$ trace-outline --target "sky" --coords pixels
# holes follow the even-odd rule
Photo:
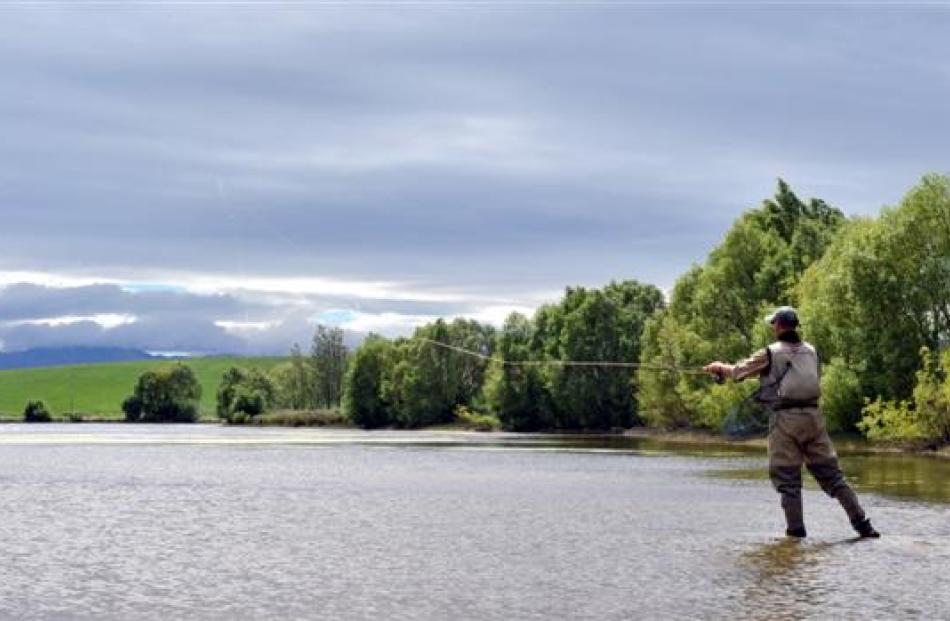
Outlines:
[[[511,310],[529,314],[571,285],[599,287],[613,280],[635,279],[667,289],[690,264],[703,261],[736,217],[772,194],[780,176],[802,197],[820,197],[851,215],[871,214],[896,201],[927,172],[948,172],[947,140],[950,130],[950,3],[559,2],[470,0],[466,2],[78,2],[0,1],[0,351],[64,345],[103,345],[205,353],[277,353],[307,341],[317,323],[344,327],[351,342],[370,331],[397,336],[438,317],[469,317],[499,325]]]

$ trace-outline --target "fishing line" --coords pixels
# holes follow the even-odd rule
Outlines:
[[[422,337],[417,336],[413,339],[469,356],[510,367],[554,366],[571,367],[606,367],[625,368],[638,370],[676,372],[684,374],[709,376],[710,374],[699,367],[681,367],[658,365],[634,362],[604,361],[539,360],[530,360],[518,361],[506,360],[446,343]]]

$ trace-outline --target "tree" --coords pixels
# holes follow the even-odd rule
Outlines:
[[[511,431],[533,431],[553,427],[553,420],[547,415],[551,410],[549,403],[550,396],[545,386],[540,367],[536,365],[525,366],[505,365],[496,362],[489,367],[485,388],[486,400],[490,410],[496,412],[503,426]],[[530,319],[518,313],[512,313],[507,319],[496,340],[496,353],[502,360],[516,363],[532,360],[531,344],[534,328]]]
[[[476,352],[484,356],[490,356],[494,345],[494,329],[471,320],[456,319],[450,324],[441,319],[417,329],[413,339],[399,339],[394,343],[393,356],[384,378],[382,397],[388,404],[393,422],[402,427],[414,427],[451,422],[459,405],[470,407],[479,398],[487,366],[486,360],[433,344],[432,341]]]
[[[388,340],[378,335],[370,334],[352,355],[344,378],[343,403],[345,413],[352,423],[365,428],[381,427],[392,423],[388,404],[383,395],[383,380],[393,355],[393,344]]]
[[[601,429],[630,426],[638,419],[632,369],[622,366],[571,366],[557,363],[573,361],[636,363],[640,358],[641,336],[648,319],[663,307],[663,295],[656,287],[632,281],[611,283],[603,289],[568,288],[560,303],[541,306],[531,321],[519,315],[510,316],[497,339],[497,350],[505,361],[536,361],[537,365],[492,365],[485,391],[488,404],[507,428],[521,430],[550,428],[573,429]]]
[[[695,367],[714,359],[735,360],[766,344],[770,337],[761,320],[767,310],[774,306],[798,303],[798,284],[805,269],[822,256],[845,222],[843,214],[818,199],[801,201],[783,180],[779,180],[775,196],[740,216],[702,266],[694,266],[676,282],[668,308],[646,326],[641,359],[645,364],[674,367]],[[640,406],[649,424],[668,427],[685,426],[718,427],[724,415],[745,396],[746,389],[720,388],[703,377],[643,370],[638,375]]]
[[[801,313],[809,337],[825,358],[835,357],[858,377],[861,395],[888,400],[902,400],[911,397],[922,362],[919,353],[921,347],[936,352],[950,344],[950,178],[929,174],[906,195],[898,206],[884,209],[878,219],[862,218],[851,223],[820,260],[807,270],[800,285]],[[849,422],[858,418],[856,410]]]
[[[139,378],[133,390],[133,394],[124,401],[122,407],[128,421],[133,422],[193,422],[197,420],[202,389],[192,369],[186,365],[179,363],[144,372]]]
[[[26,405],[24,411],[24,422],[30,423],[39,422],[50,422],[52,418],[49,410],[46,404],[41,400],[30,400]]]
[[[221,418],[231,421],[234,414],[241,413],[253,416],[262,413],[270,407],[276,399],[277,391],[273,380],[268,374],[257,368],[230,367],[223,375],[217,391],[217,414]]]
[[[546,352],[555,360],[636,363],[640,355],[640,340],[645,321],[663,306],[662,293],[653,286],[628,281],[623,283],[612,283],[602,290],[587,290],[583,288],[569,288],[556,313],[547,313],[548,329]],[[602,429],[631,426],[637,417],[632,370],[625,367],[556,365],[549,368],[548,375],[554,408],[555,425],[561,428]]]
[[[342,394],[343,377],[346,369],[347,351],[343,340],[344,334],[342,329],[318,325],[315,331],[312,341],[310,362],[313,381],[313,405],[317,407],[331,408],[339,406]]]

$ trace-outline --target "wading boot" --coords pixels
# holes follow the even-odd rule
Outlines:
[[[835,497],[847,514],[853,527],[862,538],[880,538],[880,533],[873,528],[870,521],[866,516],[862,508],[854,491],[850,487],[846,486],[837,491]]]
[[[798,538],[802,538],[806,537],[806,532],[803,517],[803,509],[801,496],[782,495],[781,504],[785,515],[787,527],[786,532],[786,536]]]
[[[880,538],[881,534],[873,527],[869,519],[866,518],[862,521],[853,525],[856,531],[857,531],[861,538]]]

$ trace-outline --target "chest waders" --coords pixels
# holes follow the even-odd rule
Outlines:
[[[770,411],[768,440],[769,472],[772,484],[780,496],[789,536],[802,537],[806,535],[803,512],[801,466],[805,465],[827,495],[839,501],[854,528],[863,536],[873,536],[874,531],[861,506],[855,493],[846,481],[839,465],[838,458],[819,409],[820,385],[819,359],[813,347],[806,343],[776,342],[768,348],[770,364],[754,397]]]

